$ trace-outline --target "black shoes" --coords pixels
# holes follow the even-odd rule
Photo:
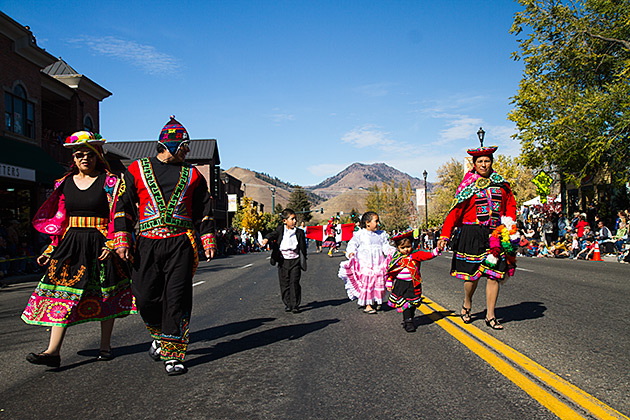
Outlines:
[[[55,355],[50,355],[43,352],[38,354],[33,353],[29,353],[26,358],[28,362],[39,365],[44,365],[57,368],[60,366],[60,360],[61,360],[59,355],[53,356]]]
[[[408,318],[410,319],[404,319],[403,324],[403,326],[406,332],[411,333],[416,331],[416,329],[415,325],[413,321],[413,318]]]
[[[291,312],[295,314],[297,314],[301,313],[301,310],[297,307],[295,307]]]

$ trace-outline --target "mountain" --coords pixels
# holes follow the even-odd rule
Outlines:
[[[398,184],[409,181],[413,188],[424,188],[424,181],[409,175],[383,163],[370,164],[354,163],[335,175],[314,186],[303,187],[311,197],[312,209],[319,211],[313,214],[313,221],[328,219],[339,212],[349,213],[354,207],[359,213],[365,212],[366,189],[376,184],[389,183],[393,180]],[[260,203],[264,204],[264,210],[271,213],[273,206],[273,194],[270,188],[275,188],[275,203],[284,206],[288,203],[291,190],[296,186],[266,174],[238,167],[232,167],[225,172],[240,180],[244,185],[245,195]],[[427,183],[427,187],[430,192],[433,188],[432,183]],[[324,209],[323,215],[319,210]]]
[[[238,167],[233,167],[225,171],[225,172],[241,181],[244,189],[244,195],[249,197],[256,202],[264,204],[264,210],[271,213],[274,205],[281,204],[284,208],[289,200],[291,192],[295,185],[283,181],[277,178],[272,178],[270,175]],[[310,191],[305,190],[311,202],[315,206],[323,201],[323,199]]]
[[[358,163],[354,163],[336,175],[328,178],[319,184],[305,188],[324,198],[331,198],[348,191],[362,188],[367,189],[375,184],[380,186],[383,183],[390,183],[394,180],[396,184],[410,182],[412,188],[419,188],[424,187],[424,181],[418,178],[413,177],[390,166],[384,163],[366,164]]]

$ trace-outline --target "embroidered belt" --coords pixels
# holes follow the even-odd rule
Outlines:
[[[108,219],[100,217],[76,217],[69,217],[68,223],[68,227],[71,228],[75,227],[78,228],[95,228],[100,230],[100,228],[107,228],[108,224]]]

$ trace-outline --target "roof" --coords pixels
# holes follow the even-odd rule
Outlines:
[[[129,159],[134,160],[145,157],[155,156],[157,140],[145,140],[143,141],[109,141],[105,146],[112,146],[129,157]],[[216,165],[220,164],[216,139],[192,139],[190,142],[190,151],[186,158],[187,161],[194,161],[198,163],[214,160]]]
[[[122,151],[117,147],[110,142],[106,142],[103,146],[104,151],[108,154],[111,154],[121,159],[131,159],[131,157]]]
[[[60,58],[59,60],[43,69],[42,72],[52,76],[59,75],[78,75],[77,71],[73,69],[70,65]]]

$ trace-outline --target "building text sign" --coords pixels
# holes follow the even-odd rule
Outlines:
[[[9,178],[30,181],[36,181],[36,170],[31,169],[0,163],[0,177],[4,177]]]

